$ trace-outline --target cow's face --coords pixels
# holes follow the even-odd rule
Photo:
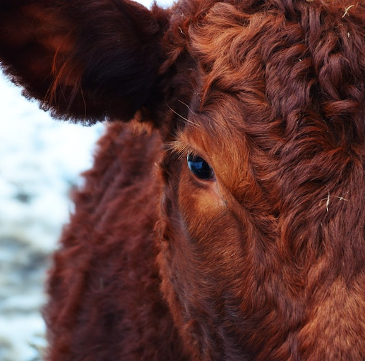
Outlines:
[[[353,24],[338,16],[339,8],[328,12],[320,7],[304,5],[301,16],[291,18],[276,10],[250,15],[243,13],[231,5],[219,3],[211,8],[203,20],[180,31],[189,35],[188,51],[195,69],[190,69],[191,95],[182,100],[178,97],[169,105],[179,126],[173,139],[169,139],[162,169],[166,184],[162,210],[163,240],[160,259],[163,277],[163,289],[182,334],[200,359],[242,359],[243,354],[249,359],[349,359],[361,359],[365,353],[364,243],[363,204],[364,124],[362,80],[365,68],[350,64],[349,37]],[[310,28],[320,12],[321,41],[314,47],[316,32]],[[335,20],[341,30],[335,35],[332,29]]]

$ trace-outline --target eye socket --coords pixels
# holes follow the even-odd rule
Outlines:
[[[188,166],[192,173],[198,178],[202,180],[213,180],[214,176],[214,172],[210,165],[202,158],[199,156],[189,153],[187,156],[187,160]]]

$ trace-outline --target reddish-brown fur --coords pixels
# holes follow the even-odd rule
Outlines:
[[[76,210],[62,237],[60,248],[56,253],[48,284],[49,302],[45,310],[49,344],[46,360],[59,360],[157,360],[266,360],[365,360],[365,3],[346,0],[224,0],[182,0],[166,11],[154,6],[150,11],[128,0],[0,0],[0,57],[4,71],[25,90],[25,95],[39,100],[43,108],[60,118],[91,123],[107,118],[112,122],[98,145],[94,168],[85,174],[86,185],[74,195]],[[186,155],[197,154],[208,162],[216,175],[211,179],[200,179],[188,169]]]

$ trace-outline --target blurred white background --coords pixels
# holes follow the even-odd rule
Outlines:
[[[45,344],[45,326],[41,316],[40,310],[45,301],[43,289],[50,255],[56,246],[63,224],[67,222],[72,206],[68,198],[71,188],[82,182],[78,175],[92,165],[93,146],[103,132],[102,123],[92,127],[84,127],[53,120],[44,112],[39,109],[37,103],[28,101],[21,96],[21,89],[16,88],[0,73],[0,361],[41,361],[41,351]],[[157,1],[163,6],[168,6],[172,1]],[[149,8],[153,1],[140,1]]]

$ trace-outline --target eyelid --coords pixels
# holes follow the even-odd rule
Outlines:
[[[186,143],[179,140],[177,140],[170,142],[168,145],[168,149],[178,154],[182,157],[184,157],[189,154],[199,155],[198,154],[198,153],[191,145]]]
[[[191,154],[195,156],[198,156],[202,158],[213,167],[212,162],[209,156],[203,151],[199,150],[183,140],[179,139],[169,143],[168,146],[170,150],[178,154],[180,159],[186,158],[189,154]]]

